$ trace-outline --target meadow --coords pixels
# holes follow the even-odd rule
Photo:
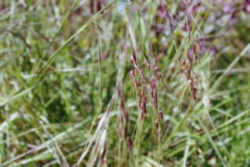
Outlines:
[[[0,0],[0,167],[71,167],[166,167],[250,167],[250,0],[115,0]]]

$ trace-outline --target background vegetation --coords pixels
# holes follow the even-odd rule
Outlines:
[[[115,166],[119,167],[134,166],[156,167],[167,166],[213,166],[250,167],[250,22],[250,0],[244,0],[176,0],[135,0],[131,1],[113,0],[0,0],[0,7],[0,163],[0,167],[11,166]]]

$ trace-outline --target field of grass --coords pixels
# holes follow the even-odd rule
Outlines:
[[[250,0],[240,0],[127,0],[0,0],[0,167],[52,167],[57,166],[68,167],[72,166],[77,167],[166,167],[250,167]]]

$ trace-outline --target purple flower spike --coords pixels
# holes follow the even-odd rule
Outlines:
[[[158,7],[157,11],[157,15],[163,18],[166,17],[167,13],[166,7],[162,2]]]
[[[100,58],[102,59],[100,60],[105,60],[107,57],[108,56],[107,53],[103,52],[105,53],[102,53]]]
[[[232,11],[232,9],[229,4],[226,4],[223,9],[225,13],[231,13]]]
[[[191,9],[191,13],[189,14],[195,15],[198,11],[201,5],[201,2],[198,2],[198,3],[194,5]]]
[[[248,14],[250,14],[250,0],[243,0],[243,5],[244,11]]]

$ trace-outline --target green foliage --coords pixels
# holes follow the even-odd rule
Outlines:
[[[0,4],[0,149],[0,167],[11,166],[73,166],[151,166],[230,166],[234,167],[249,166],[250,162],[250,104],[250,72],[249,15],[244,7],[248,1],[230,1],[222,3],[213,1],[169,1],[165,3],[158,1],[103,1],[99,0],[87,1],[74,0],[70,1],[63,0],[39,1],[30,0],[20,1],[0,1]]]

